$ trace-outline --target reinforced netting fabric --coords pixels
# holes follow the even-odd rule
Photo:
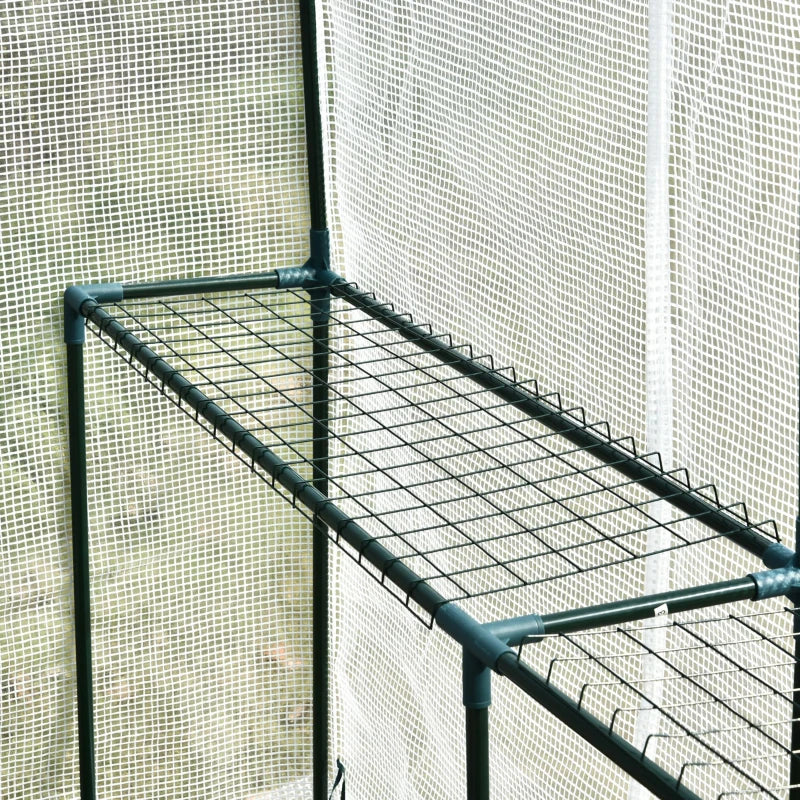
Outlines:
[[[95,355],[87,372],[94,408],[88,419],[90,485],[108,488],[91,493],[93,652],[98,797],[269,797],[268,791],[305,777],[310,759],[310,527],[300,515],[286,513],[278,497],[250,477],[239,461],[220,447],[209,448],[207,437],[141,381],[138,375],[97,347],[89,350]]]
[[[369,2],[322,0],[318,5],[329,209],[335,269],[528,377],[643,445],[660,447],[699,484],[715,480],[724,503],[746,499],[755,519],[774,518],[789,545],[796,502],[796,321],[800,17],[795,4],[706,0],[658,2]],[[3,80],[0,131],[4,316],[0,322],[2,633],[0,640],[0,795],[11,800],[70,800],[77,796],[61,303],[64,285],[108,280],[145,281],[299,265],[307,256],[308,211],[298,16],[295,2],[244,0],[201,2],[22,0],[0,8]],[[96,616],[99,784],[104,796],[263,798],[285,783],[289,796],[308,796],[307,572],[301,561],[285,567],[271,542],[280,535],[300,549],[309,531],[211,442],[111,360],[92,362],[89,397]],[[333,735],[355,797],[450,798],[463,793],[458,654],[443,635],[429,632],[338,552],[330,567],[338,582],[334,642],[337,711]],[[499,797],[595,797],[632,798],[630,780],[510,687],[496,686],[493,713],[493,791]],[[547,611],[601,600],[625,580],[644,587],[648,576],[619,569],[599,588],[568,577],[531,595],[525,605],[471,601],[477,616]],[[745,563],[728,547],[722,556],[673,552],[661,574],[682,585],[739,574]],[[716,770],[693,776],[698,793],[715,795]],[[670,45],[654,79],[652,42]],[[667,87],[659,123],[652,112],[655,86]]]
[[[326,2],[322,26],[326,42],[329,197],[335,216],[337,267],[356,280],[489,353],[579,405],[650,447],[663,449],[669,467],[686,465],[695,480],[717,479],[723,498],[746,498],[755,517],[773,517],[790,542],[796,508],[796,323],[798,158],[793,134],[798,122],[797,78],[798,12],[792,4],[697,2],[371,3],[368,12],[359,2]],[[548,765],[557,760],[573,796],[638,797],[626,778],[613,774],[532,709],[526,723],[536,745],[520,753],[517,740],[492,756],[506,796],[515,796],[515,774],[533,797],[549,783]],[[661,563],[650,585],[717,577],[737,568],[736,556],[694,559],[689,553]],[[367,794],[377,793],[389,756],[359,786]],[[346,742],[359,742],[358,725],[343,717],[340,733]],[[355,695],[343,653],[339,690]],[[386,641],[379,642],[368,657],[385,661]],[[409,730],[413,724],[398,710],[394,725]],[[699,789],[716,796],[715,773]],[[653,632],[650,646],[667,646],[662,633]],[[420,705],[437,702],[423,687]],[[448,796],[418,789],[409,796]],[[452,757],[443,745],[441,763]]]
[[[294,2],[90,2],[26,0],[0,6],[0,58],[3,80],[0,107],[0,241],[3,263],[0,375],[2,476],[0,483],[0,628],[0,796],[9,800],[71,800],[78,797],[64,361],[61,294],[68,284],[116,280],[144,281],[296,265],[307,253],[308,210],[298,12]],[[214,444],[173,425],[129,377],[96,364],[88,393],[90,452],[95,456],[91,505],[96,522],[91,531],[97,647],[98,781],[103,798],[251,798],[308,770],[307,671],[304,565],[292,564],[284,587],[275,582],[275,554],[262,540],[282,532],[298,542],[308,531],[273,511],[274,501],[242,491],[250,508],[222,490],[236,478]],[[237,593],[252,601],[250,613],[237,608]]]

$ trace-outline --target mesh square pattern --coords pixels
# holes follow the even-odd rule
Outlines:
[[[369,541],[352,553],[369,571],[375,564],[364,556],[371,542],[381,543],[391,554],[387,567],[400,560],[447,601],[468,599],[531,586],[644,559],[652,530],[663,531],[665,551],[711,542],[751,530],[777,539],[772,523],[751,524],[744,505],[722,508],[713,486],[691,487],[684,472],[664,473],[655,454],[640,454],[630,438],[614,438],[606,423],[588,422],[581,408],[564,408],[557,394],[540,395],[536,382],[519,381],[512,369],[495,368],[490,356],[476,357],[443,339],[444,361],[426,349],[426,343],[441,341],[427,328],[415,326],[412,341],[391,323],[401,318],[386,304],[373,313],[354,306],[347,297],[334,300],[328,331],[320,341],[330,355],[325,382],[329,395],[328,499],[345,512],[346,520],[331,535],[341,543],[342,529],[352,521],[367,532]],[[313,456],[311,389],[315,377],[311,354],[316,332],[308,312],[317,303],[296,290],[150,302],[130,301],[106,308],[111,320],[91,318],[100,337],[127,357],[130,363],[182,405],[185,397],[133,356],[137,347],[145,346],[185,378],[230,419],[268,448],[308,484]],[[251,453],[238,452],[236,435],[227,446],[300,508],[299,489],[286,489]],[[480,382],[486,374],[500,377],[516,394],[509,400]],[[185,409],[223,440],[220,423],[205,419],[195,403]],[[711,509],[729,514],[721,531],[706,524]],[[657,495],[647,481],[655,474],[668,481],[669,491]],[[693,514],[680,508],[686,498],[700,498],[704,506]],[[624,474],[633,464],[647,467],[644,477]],[[373,300],[353,285],[344,291]],[[124,325],[112,332],[111,319]]]
[[[723,498],[746,499],[755,516],[773,518],[791,542],[797,507],[797,295],[800,96],[798,92],[799,4],[709,0],[567,3],[562,0],[431,2],[328,0],[322,5],[329,192],[337,270],[459,337],[538,378],[542,392],[561,391],[566,406],[584,404],[592,414],[664,454],[667,469],[684,465],[699,482],[712,479]],[[560,793],[547,767],[556,762],[575,798],[629,797],[626,781],[612,775],[599,758],[540,715],[525,711],[493,751],[500,796],[553,797]],[[624,571],[596,570],[594,584],[564,580],[539,585],[526,610],[557,610],[577,602],[602,602],[619,585],[641,588],[646,581],[634,561]],[[736,549],[695,547],[669,553],[655,572],[673,587],[750,569]],[[651,285],[647,225],[659,203],[663,224],[661,291]],[[358,655],[403,683],[408,664],[393,669],[387,642],[361,641]],[[663,146],[661,197],[648,193],[649,153]],[[362,784],[376,797],[399,745]],[[398,782],[399,796],[449,798],[419,777],[416,794]],[[380,702],[381,688],[361,684],[364,710]],[[655,381],[647,373],[650,353],[668,354]],[[660,50],[651,45],[653,12],[662,19]],[[420,734],[398,713],[393,721],[415,743]],[[445,714],[434,690],[419,690],[424,702]],[[648,73],[661,58],[667,69],[660,86]],[[664,439],[654,443],[648,415],[658,418]],[[658,121],[649,117],[650,102],[663,102],[665,112]],[[356,749],[359,733],[351,723],[345,738]],[[407,772],[412,773],[417,749],[408,745]],[[491,611],[515,611],[500,597]],[[716,797],[713,775],[703,794]],[[441,764],[455,756],[443,748]],[[658,316],[664,325],[647,327]]]
[[[0,8],[4,79],[0,175],[3,222],[2,417],[4,472],[1,518],[4,589],[2,791],[10,798],[72,798],[75,794],[65,428],[59,294],[64,285],[112,279],[142,281],[297,263],[306,255],[307,219],[296,3],[252,1],[190,2],[23,0]],[[372,2],[327,0],[319,6],[327,81],[328,187],[338,270],[539,377],[547,392],[556,388],[644,442],[643,327],[648,3]],[[670,151],[673,295],[665,298],[675,353],[675,462],[716,480],[723,497],[744,498],[788,532],[796,510],[795,296],[797,253],[798,6],[793,3],[674,1]],[[536,782],[500,777],[536,769],[530,753],[572,754],[565,767],[576,797],[596,799],[598,774],[608,797],[618,784],[602,766],[590,777],[577,777],[595,757],[542,718],[522,717],[511,728],[495,778],[500,796],[536,796]],[[362,775],[362,796],[385,795],[384,775],[397,774],[391,796],[452,798],[452,787],[432,769],[412,779],[395,762],[399,749],[379,757],[374,739],[360,743],[375,772]],[[672,579],[683,581],[744,568],[737,550],[725,566],[698,545],[671,553]],[[342,664],[382,663],[388,683],[408,664],[387,656],[387,642],[361,638]],[[603,585],[581,586],[587,602],[607,597],[614,581],[640,583],[635,561],[625,571],[595,570]],[[531,607],[561,609],[573,590],[568,578],[539,586]],[[436,734],[417,731],[417,719],[399,714],[393,719],[414,741],[432,744]],[[445,716],[427,675],[421,671],[415,692]],[[183,488],[185,506],[208,494],[205,476]],[[378,683],[360,694],[363,711],[384,693]],[[240,535],[234,512],[215,521],[234,538]],[[352,705],[341,724],[354,728],[347,749],[358,750]],[[530,730],[536,748],[521,750],[519,732]],[[508,591],[497,600],[506,615],[515,609]],[[438,772],[456,759],[451,748],[438,761]],[[284,529],[283,515],[270,515],[268,524]],[[373,608],[365,602],[356,606],[364,619]],[[358,677],[338,675],[345,689]],[[699,552],[696,562],[675,555]]]
[[[638,454],[631,440],[613,437],[605,424],[589,423],[580,409],[565,409],[557,396],[539,394],[536,386],[417,325],[420,341],[408,340],[391,322],[399,318],[387,304],[368,314],[349,300],[370,297],[349,284],[350,299],[335,299],[324,344],[328,351],[329,500],[393,555],[448,601],[459,600],[488,619],[528,613],[533,596],[541,604],[547,588],[557,609],[582,581],[602,587],[606,600],[620,599],[620,579],[627,574],[626,596],[642,585],[639,564],[655,554],[647,548],[648,533],[658,527],[666,549],[677,553],[698,548],[707,554],[734,544],[704,523],[709,513],[689,514],[661,509],[693,496],[731,517],[732,532],[750,530],[775,538],[771,523],[750,524],[743,507],[722,508],[711,486],[691,487],[683,474],[664,473],[655,456]],[[771,611],[762,618],[745,613],[703,622],[674,622],[660,640],[649,626],[551,638],[523,651],[545,673],[547,684],[575,697],[579,707],[637,745],[652,760],[657,754],[680,787],[703,790],[719,784],[732,794],[754,790],[775,798],[786,783],[790,750],[792,650],[791,612]],[[308,482],[313,448],[311,394],[315,375],[310,355],[315,332],[309,313],[314,304],[302,291],[283,291],[142,302],[130,301],[106,308],[90,325],[95,334],[290,501],[300,513],[312,518],[295,491],[288,491],[250,455],[237,450],[240,434],[229,440],[200,413],[204,403],[213,403]],[[366,557],[369,545],[356,550],[331,529],[340,547],[427,623],[431,620]],[[647,489],[647,482],[619,475],[623,463],[645,464],[674,485],[674,493],[660,499]],[[578,446],[552,428],[559,419],[617,449],[618,462],[598,460],[598,446]],[[485,373],[504,376],[520,394],[515,401],[505,400],[478,382]],[[178,372],[206,397],[189,407],[185,391],[172,391],[163,378]],[[459,369],[426,351],[420,342],[443,342],[445,352],[467,354]],[[146,347],[169,366],[166,373],[153,374],[151,354],[143,362],[135,356]],[[751,639],[768,652],[748,660],[737,655]],[[726,735],[741,728],[748,735],[725,746]],[[753,709],[764,710],[764,696],[772,702],[765,716],[746,717]],[[531,414],[525,399],[538,403],[539,414]],[[641,740],[641,717],[651,732]],[[664,665],[653,678],[651,661]],[[407,725],[416,711],[404,706]]]
[[[73,800],[78,796],[69,499],[62,292],[69,285],[113,280],[143,282],[296,264],[306,254],[309,223],[298,5],[293,1],[155,2],[148,0],[12,0],[0,3],[0,247],[4,272],[0,293],[0,456],[0,795],[6,800]],[[92,563],[97,569],[98,710],[102,717],[98,778],[105,798],[247,798],[298,775],[291,751],[266,747],[248,755],[247,711],[237,720],[236,703],[247,699],[245,672],[257,687],[260,669],[282,669],[254,663],[225,689],[224,710],[214,728],[211,659],[192,689],[185,679],[197,666],[187,642],[182,664],[170,665],[161,634],[169,603],[189,603],[185,591],[200,590],[207,580],[182,566],[165,594],[155,594],[153,570],[166,580],[167,562],[177,563],[190,526],[211,530],[227,543],[228,553],[255,553],[253,562],[267,566],[270,555],[254,546],[254,529],[308,533],[263,497],[259,511],[245,511],[219,493],[227,468],[178,481],[190,450],[200,462],[219,465],[215,443],[173,429],[149,401],[125,409],[98,382],[87,396],[91,418],[89,449],[130,465],[115,484],[103,476],[93,483]],[[253,701],[267,722],[255,737],[277,732],[283,715],[302,702],[303,668],[297,668],[290,693]],[[286,728],[295,756],[310,747],[307,720],[301,718]],[[242,643],[246,634],[225,596],[220,605]],[[264,648],[305,641],[275,629]],[[197,766],[200,751],[213,754],[217,778]],[[118,388],[136,404],[137,390],[120,377]],[[298,608],[277,590],[274,608]],[[176,445],[172,452],[155,441],[156,429]],[[186,526],[166,528],[170,512],[179,515]],[[189,508],[208,519],[189,523]],[[177,683],[172,693],[163,688],[169,674]],[[149,617],[150,637],[135,609]],[[158,765],[157,751],[171,764]],[[162,682],[154,695],[144,690]],[[160,537],[176,535],[171,546]],[[251,636],[254,649],[263,633]]]

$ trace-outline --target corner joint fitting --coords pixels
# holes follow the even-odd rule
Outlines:
[[[446,603],[439,607],[434,617],[436,624],[454,639],[472,656],[482,665],[494,669],[499,659],[505,652],[514,652],[506,643],[492,632],[487,625],[480,624],[454,603]]]
[[[338,275],[330,269],[330,253],[329,234],[328,230],[312,230],[310,232],[310,257],[301,267],[279,268],[276,272],[278,279],[278,288],[299,288],[309,290],[316,288],[327,288],[340,279]]]
[[[796,603],[800,598],[800,558],[798,554],[781,544],[776,543],[767,548],[762,558],[764,562],[770,569],[756,573],[751,573],[749,577],[753,580],[756,585],[757,591],[755,600],[759,600],[784,595]]]
[[[96,305],[103,303],[118,302],[123,299],[123,285],[115,283],[96,284],[74,285],[64,291],[64,339],[66,344],[83,344],[85,340],[85,311],[84,307],[89,300]]]
[[[530,644],[540,641],[545,632],[544,622],[541,616],[537,614],[532,614],[488,623],[484,627],[511,647],[518,647],[524,644]]]
[[[310,256],[308,265],[320,272],[329,271],[330,267],[330,237],[328,229],[310,229]]]
[[[463,704],[467,709],[485,709],[491,705],[491,669],[482,662],[465,648],[462,651],[462,682]]]
[[[316,325],[328,323],[330,313],[330,296],[329,287],[341,278],[330,269],[330,242],[329,231],[311,229],[310,234],[310,257],[302,267],[277,269],[278,288],[301,288],[309,292],[311,303],[311,322]]]

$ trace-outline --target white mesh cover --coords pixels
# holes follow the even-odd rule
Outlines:
[[[796,89],[799,18],[794,4],[703,2],[499,2],[361,3],[325,2],[329,193],[335,216],[336,267],[358,283],[485,352],[587,409],[590,419],[609,419],[616,434],[633,434],[640,444],[663,450],[667,466],[687,466],[695,481],[715,480],[726,502],[745,499],[755,518],[774,517],[790,540],[796,499],[797,155],[798,102]],[[493,707],[492,790],[496,797],[643,797],[619,774],[536,708],[498,690]],[[352,675],[349,635],[340,655],[340,693],[370,710],[389,684],[407,685],[409,672],[419,669],[418,693],[388,728],[439,749],[438,768],[450,771],[461,735],[461,713],[440,708],[440,695],[458,659],[442,641],[442,676],[435,678],[428,649],[410,664],[405,635],[358,642],[361,663],[380,662],[381,681],[371,691]],[[540,588],[522,604],[495,600],[476,610],[490,618],[570,607],[631,593],[720,579],[751,569],[749,559],[727,549],[714,555],[672,557],[647,576],[631,570],[587,586],[585,581]],[[407,783],[393,783],[386,796],[441,798],[459,796],[462,776],[422,775],[412,752],[394,737],[388,749],[363,758],[364,743],[382,738],[375,721],[349,709],[339,728],[344,756],[352,753],[356,795],[380,797],[387,775],[406,774]],[[716,772],[692,787],[717,797]],[[786,786],[788,765],[768,780],[770,787]],[[426,709],[449,734],[423,726]],[[508,702],[521,717],[507,723]],[[650,644],[665,643],[664,634],[655,631]],[[374,629],[386,625],[376,609]]]
[[[153,280],[294,266],[306,256],[308,217],[298,13],[294,2],[75,2],[71,0],[28,0],[0,3],[0,59],[3,82],[0,111],[0,238],[3,265],[0,375],[2,471],[0,513],[0,796],[9,800],[70,800],[78,796],[76,746],[62,294],[73,283]],[[100,798],[255,798],[309,771],[307,587],[305,562],[277,559],[276,539],[305,543],[308,532],[209,440],[114,362],[91,363],[87,393],[91,491],[98,788]]]
[[[786,537],[795,511],[798,57],[800,18],[795,4],[752,2],[357,2],[326,0],[319,7],[329,198],[336,270],[531,377],[643,443],[661,448],[700,481],[714,479],[728,501],[747,499],[754,517],[775,517]],[[66,800],[77,796],[61,293],[71,283],[150,280],[295,266],[306,257],[308,222],[296,3],[25,0],[0,7],[3,83],[0,127],[3,281],[1,486],[0,795],[11,800]],[[89,413],[100,797],[271,799],[308,796],[308,564],[285,556],[307,545],[307,530],[233,460],[105,353],[90,362]],[[348,787],[355,797],[448,799],[464,794],[459,654],[447,637],[429,632],[345,557],[331,562],[339,583],[334,623],[335,749],[348,766]],[[511,687],[496,680],[491,732],[494,797],[628,798],[631,781]],[[480,619],[559,609],[642,590],[648,578],[639,567],[597,581],[562,581],[516,597],[486,598],[468,607]],[[744,567],[727,548],[719,559],[671,557],[670,582],[686,584],[739,574]],[[654,29],[666,38],[669,53],[653,53]],[[716,797],[713,776],[695,790]]]

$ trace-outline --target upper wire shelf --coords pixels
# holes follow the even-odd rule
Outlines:
[[[565,406],[558,394],[542,393],[537,385],[414,322],[343,281],[330,286],[330,310],[313,291],[282,289],[105,304],[86,314],[90,330],[307,517],[326,524],[331,538],[427,624],[448,628],[462,611],[450,601],[503,596],[513,590],[603,573],[610,581],[583,580],[582,598],[595,597],[598,583],[614,593],[612,606],[627,592],[643,592],[642,570],[629,567],[659,553],[679,552],[726,562],[720,546],[742,547],[762,559],[778,538],[773,522],[751,522],[743,504],[723,505],[713,485],[692,486],[685,471],[665,471],[657,454],[638,452],[631,438],[613,436],[607,423],[589,421],[582,408]],[[539,616],[544,633],[522,638],[517,657],[504,652],[494,667],[568,723],[578,718],[608,742],[623,768],[649,771],[670,796],[696,798],[694,787],[720,786],[719,798],[765,797],[786,800],[786,762],[793,761],[794,613],[781,597],[761,600],[758,614],[730,605],[734,612],[700,620],[679,614],[668,621],[571,632],[548,627],[559,614]],[[756,583],[738,574],[733,582],[737,601],[751,596]],[[631,585],[621,589],[614,578],[624,571]]]
[[[348,284],[346,296],[333,299],[325,345],[330,354],[327,375],[328,498],[447,601],[528,586],[746,532],[777,540],[772,522],[750,523],[744,505],[723,506],[713,485],[691,486],[685,471],[664,472],[657,454],[639,454],[630,438],[614,438],[606,422],[588,422],[582,408],[565,408],[558,394],[541,394],[535,381],[518,381],[512,369],[496,369],[491,359],[445,341],[443,347],[459,357],[450,364],[428,349],[425,332],[410,338],[397,328],[398,315]],[[300,289],[152,301],[126,301],[104,309],[300,475],[310,478],[312,462],[312,350],[314,334],[308,295]],[[486,376],[499,376],[509,390],[499,394],[487,385]],[[162,382],[120,349],[130,362],[170,396]],[[116,350],[118,342],[101,328],[89,327]],[[709,509],[720,511],[724,523],[709,527]],[[668,486],[653,493],[652,474]],[[632,467],[645,468],[642,478]]]

